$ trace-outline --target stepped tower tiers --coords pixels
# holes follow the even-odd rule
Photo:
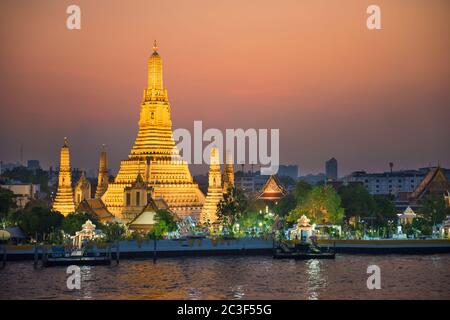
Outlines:
[[[61,149],[60,158],[60,168],[59,173],[57,193],[53,205],[53,210],[61,213],[65,216],[75,211],[74,198],[72,187],[72,180],[70,162],[70,155],[67,138],[65,138],[64,143]]]
[[[113,183],[109,183],[107,190],[102,198],[109,211],[119,218],[127,214],[125,203],[125,188],[130,187],[141,171],[144,181],[152,191],[154,199],[163,198],[169,206],[170,210],[180,218],[190,216],[195,219],[199,218],[205,197],[193,180],[186,161],[183,161],[173,139],[171,116],[171,108],[166,90],[163,85],[163,79],[162,60],[158,53],[155,41],[153,52],[148,61],[148,87],[144,90],[140,113],[139,128],[136,140],[127,159],[121,161],[119,171]]]
[[[104,144],[100,155],[99,169],[98,176],[98,181],[95,196],[95,198],[101,198],[102,195],[106,192],[108,185],[108,163],[106,149]]]
[[[219,203],[223,198],[223,191],[221,179],[221,173],[219,157],[219,151],[216,147],[212,147],[210,154],[210,168],[208,178],[208,190],[205,202],[202,210],[201,217],[201,223],[213,223],[217,221],[217,208]]]
[[[83,200],[87,200],[91,199],[91,184],[87,178],[86,179],[85,171],[83,171],[81,176],[77,183],[76,183],[74,192],[75,196],[75,205],[78,206]]]
[[[232,152],[227,151],[226,156],[224,167],[224,171],[222,181],[223,179],[223,193],[227,193],[229,188],[234,188],[234,178],[233,159],[231,153]]]

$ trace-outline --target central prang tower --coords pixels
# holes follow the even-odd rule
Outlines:
[[[125,189],[131,187],[140,174],[147,187],[147,193],[154,199],[163,198],[171,210],[180,217],[190,216],[198,219],[205,199],[203,194],[194,182],[189,170],[187,162],[182,159],[173,139],[171,116],[171,108],[166,90],[163,85],[163,79],[162,60],[158,53],[156,42],[153,47],[153,53],[148,60],[148,87],[144,90],[139,122],[139,129],[136,140],[127,159],[121,161],[120,169],[113,183],[109,184],[107,190],[102,198],[108,209],[112,213],[118,218],[128,220],[133,218],[133,214],[127,212],[128,208],[139,202],[126,196]]]

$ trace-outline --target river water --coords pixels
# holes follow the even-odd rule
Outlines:
[[[85,267],[81,267],[81,289],[68,290],[66,282],[68,277],[65,267],[40,268],[35,270],[31,261],[21,262],[9,262],[4,270],[0,270],[0,299],[7,299],[450,299],[450,253],[436,255],[337,255],[335,260],[311,260],[307,261],[275,260],[267,256],[236,256],[169,258],[160,259],[154,264],[152,260],[122,260],[119,265]],[[369,276],[366,269],[370,265],[378,265],[381,271],[381,289],[369,290],[366,283]]]

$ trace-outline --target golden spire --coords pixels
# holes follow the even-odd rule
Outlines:
[[[162,60],[159,55],[157,51],[158,49],[157,44],[155,39],[153,47],[153,53],[150,57],[148,61],[148,89],[164,90],[163,89],[163,83],[162,64]]]
[[[98,178],[97,188],[96,191],[95,198],[101,198],[102,195],[106,192],[108,185],[108,163],[106,150],[106,146],[107,145],[103,144],[101,150],[99,165]]]
[[[230,187],[234,189],[234,177],[233,158],[231,152],[227,150],[225,158],[224,166],[223,179],[222,177],[223,183],[223,192],[226,193]]]
[[[56,196],[54,200],[53,206],[53,210],[58,211],[66,216],[70,213],[75,211],[73,191],[71,186],[72,180],[70,162],[70,153],[68,145],[67,136],[64,139],[64,144],[61,149],[60,158],[60,164],[58,182],[58,186]]]
[[[203,223],[212,223],[216,222],[217,218],[217,209],[218,203],[222,200],[223,196],[221,178],[220,163],[219,152],[218,148],[214,146],[210,151],[210,167],[208,175],[208,190],[204,205],[201,212],[200,221]]]

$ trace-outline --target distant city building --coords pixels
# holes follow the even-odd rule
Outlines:
[[[5,163],[2,161],[0,161],[0,174],[1,174],[7,170],[13,170],[13,169],[21,166],[21,164],[17,162],[15,163]]]
[[[33,171],[41,169],[39,160],[28,160],[27,163],[27,169],[29,170],[33,170]]]
[[[278,176],[287,176],[292,178],[295,180],[297,180],[299,176],[299,170],[298,165],[279,165],[278,174]]]
[[[336,181],[338,178],[338,163],[336,159],[334,158],[329,159],[331,160],[326,161],[325,166],[325,170],[326,178],[329,180]]]
[[[377,173],[368,173],[364,171],[356,171],[347,176],[342,178],[343,183],[354,182],[361,182],[372,195],[385,195],[409,192],[413,192],[424,178],[427,173],[429,168],[420,168],[422,169]],[[450,171],[445,169],[443,171]],[[450,172],[446,174],[450,174]]]
[[[309,174],[305,176],[302,176],[298,179],[304,181],[310,184],[316,184],[321,182],[325,182],[327,179],[325,174],[324,173],[321,173],[317,174]]]
[[[254,173],[248,172],[248,173],[237,175],[235,177],[235,185],[246,193],[252,194],[258,192],[263,188],[267,181],[269,177],[269,176],[265,175],[261,175],[258,173]]]
[[[13,192],[15,196],[15,200],[16,204],[19,208],[24,208],[28,202],[39,198],[40,189],[40,185],[38,184],[15,183],[13,184],[8,184],[0,185],[1,188],[7,189]]]
[[[409,170],[407,171],[376,173],[368,173],[364,171],[360,171],[354,172],[348,176],[347,176],[342,179],[344,183],[353,182],[359,182],[363,184],[372,195],[379,195],[383,194],[386,195],[401,192],[412,192],[422,180],[424,176],[424,174],[415,170]]]

